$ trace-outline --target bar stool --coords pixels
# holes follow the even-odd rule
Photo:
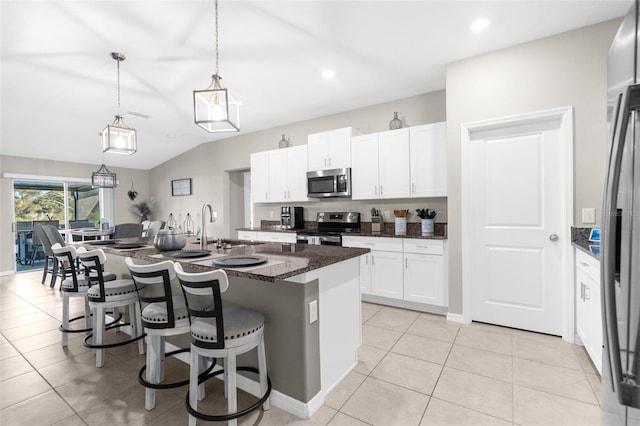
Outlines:
[[[87,294],[90,284],[86,277],[79,277],[76,270],[77,251],[87,251],[82,247],[77,249],[72,246],[62,246],[56,242],[51,248],[55,258],[54,262],[59,263],[63,269],[64,277],[68,272],[71,276],[63,280],[61,284],[61,290],[63,294],[62,323],[59,328],[62,333],[62,347],[68,346],[68,333],[78,333],[91,331],[91,312],[87,298]],[[84,299],[85,311],[84,315],[69,319],[69,306],[71,297],[81,297]],[[83,318],[85,319],[85,329],[70,329],[70,323]]]
[[[185,273],[180,263],[175,263],[175,270],[184,293],[191,326],[190,378],[189,391],[186,398],[186,407],[189,414],[189,426],[195,426],[197,419],[208,421],[228,421],[228,425],[236,425],[238,418],[262,406],[265,411],[270,408],[269,397],[271,390],[271,382],[267,374],[264,340],[264,315],[253,310],[239,307],[222,307],[221,293],[225,292],[230,285],[225,270],[216,270],[200,273]],[[224,373],[228,413],[223,415],[209,415],[197,411],[197,391],[199,382]],[[261,397],[255,404],[237,412],[236,370],[253,372],[259,375]],[[224,358],[224,368],[208,375],[202,380],[198,381],[198,375],[201,370],[199,363],[201,358]],[[236,367],[236,356],[254,349],[257,349],[258,369],[251,367]]]
[[[140,307],[136,285],[132,279],[122,279],[110,281],[105,281],[102,269],[106,261],[106,256],[102,250],[97,249],[78,253],[80,261],[90,274],[95,273],[96,281],[91,277],[92,284],[87,293],[88,302],[93,314],[93,332],[86,337],[84,341],[85,346],[96,350],[96,367],[104,367],[104,349],[121,346],[138,341],[139,354],[144,354],[144,341],[142,340],[145,336],[142,329]],[[122,327],[128,325],[132,327],[131,339],[115,343],[108,344],[104,343],[105,332],[110,329]],[[121,315],[113,320],[118,321],[109,325],[105,324],[107,309],[114,309],[123,306],[128,307],[129,315],[129,323],[120,322]]]
[[[126,264],[138,290],[139,299],[142,305],[142,322],[147,338],[146,364],[140,370],[138,374],[138,382],[146,388],[145,393],[145,410],[152,410],[155,406],[155,390],[174,388],[190,384],[188,379],[172,383],[164,383],[164,366],[166,357],[190,351],[189,347],[165,353],[165,337],[190,333],[190,325],[184,295],[172,296],[171,281],[177,279],[172,261],[141,265],[136,265],[131,258],[127,256]],[[202,375],[203,377],[210,372],[214,365],[213,363]],[[146,369],[146,381],[143,377]],[[205,386],[201,386],[202,392]]]

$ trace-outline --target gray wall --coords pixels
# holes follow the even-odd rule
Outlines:
[[[492,118],[567,106],[574,107],[574,226],[581,226],[581,208],[595,207],[599,223],[600,219],[606,150],[606,61],[609,47],[620,21],[614,20],[450,64],[446,68],[447,105],[449,209],[448,217],[450,258],[449,271],[449,312],[462,314],[461,229],[461,149],[460,124]]]

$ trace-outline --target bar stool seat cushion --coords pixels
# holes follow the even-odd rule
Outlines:
[[[67,278],[62,281],[61,286],[61,291],[74,292],[74,285],[73,278]],[[80,278],[77,279],[78,285],[78,292],[86,292],[89,288],[89,283],[87,280]]]
[[[238,307],[224,307],[223,310],[225,340],[228,341],[251,335],[261,329],[264,325],[265,318],[262,314],[254,310]],[[193,338],[206,342],[217,342],[217,333],[215,319],[209,320],[202,318],[196,318],[192,320],[191,329],[191,334]]]
[[[130,298],[134,294],[138,295],[133,281],[130,279],[121,279],[119,280],[109,281],[104,283],[105,293],[105,299],[109,301],[113,301]],[[94,285],[88,289],[88,297],[90,301],[100,299],[100,286]]]
[[[167,307],[165,303],[151,303],[145,307],[142,312],[142,317],[144,321],[152,323],[167,323],[168,321]],[[175,321],[184,320],[188,319],[188,314],[185,300],[183,296],[172,297],[174,316]]]

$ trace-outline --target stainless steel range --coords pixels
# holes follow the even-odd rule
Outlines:
[[[318,212],[316,222],[318,227],[313,230],[303,230],[297,233],[297,243],[305,244],[342,246],[342,240],[341,236],[343,233],[360,232],[360,212]]]

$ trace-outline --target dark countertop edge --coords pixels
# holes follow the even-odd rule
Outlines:
[[[588,240],[590,232],[592,228],[587,228],[571,227],[571,241],[573,246],[579,249],[593,258],[599,261],[600,259],[599,249],[597,254],[592,251],[591,248],[593,246],[599,246],[599,244],[595,244]]]
[[[274,276],[270,276],[238,271],[231,268],[216,268],[193,264],[193,261],[186,261],[178,259],[158,258],[149,256],[160,253],[156,248],[143,248],[139,250],[134,250],[122,252],[107,246],[85,246],[88,250],[98,248],[102,249],[105,253],[125,257],[131,257],[137,259],[155,262],[157,263],[168,260],[180,262],[187,271],[208,271],[214,269],[224,269],[228,276],[232,276],[268,282],[275,282],[280,281],[334,264],[357,257],[370,252],[370,250],[365,248],[355,248],[324,246],[318,246],[326,248],[330,247],[341,251],[340,255],[332,256],[321,256],[322,261],[318,264],[312,265],[287,272]],[[271,245],[291,245],[286,243],[264,243]],[[286,257],[286,253],[284,252],[278,256]],[[267,255],[269,253],[260,253]]]
[[[347,233],[342,233],[341,236],[370,237],[383,237],[392,238],[415,239],[449,240],[446,235],[435,235],[431,236],[413,235],[397,235],[393,233],[383,232],[376,233],[351,232]],[[269,229],[261,228],[236,228],[236,231],[265,232],[298,233],[313,230],[311,229],[300,229],[282,230],[278,228]]]

